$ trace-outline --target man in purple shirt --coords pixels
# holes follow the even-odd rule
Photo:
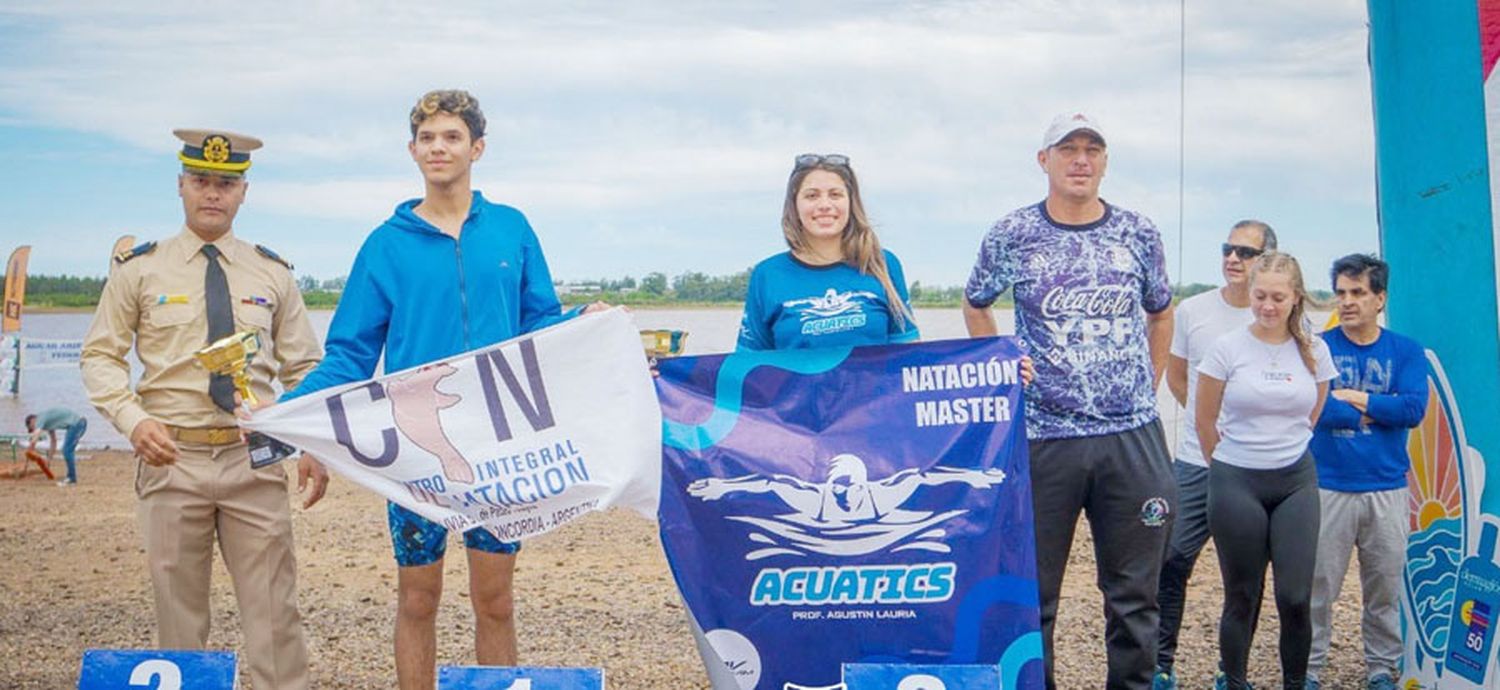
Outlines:
[[[1093,535],[1100,587],[1106,603],[1107,689],[1148,689],[1151,685],[1158,621],[1157,584],[1177,491],[1156,406],[1155,389],[1165,366],[1172,331],[1171,294],[1159,232],[1147,217],[1105,202],[1097,192],[1108,162],[1105,135],[1097,122],[1083,113],[1066,113],[1052,120],[1036,159],[1049,180],[1048,198],[1000,218],[985,236],[965,291],[964,315],[970,336],[996,335],[998,330],[990,307],[1005,289],[1014,291],[1016,331],[1035,361],[1036,375],[1025,396],[1047,686],[1054,689],[1053,631],[1062,581],[1079,512],[1086,512]]]

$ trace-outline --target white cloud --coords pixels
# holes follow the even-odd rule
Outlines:
[[[17,46],[0,54],[0,117],[15,123],[95,133],[143,150],[171,150],[173,125],[216,124],[257,134],[269,143],[257,160],[254,201],[278,213],[369,226],[420,189],[404,147],[406,110],[422,90],[461,85],[479,95],[490,121],[490,152],[476,173],[482,186],[609,248],[628,242],[660,243],[660,250],[638,260],[689,265],[699,257],[672,254],[675,246],[693,246],[692,227],[676,218],[716,218],[722,208],[754,219],[720,221],[746,235],[773,219],[793,153],[838,150],[854,157],[871,205],[892,218],[924,218],[952,233],[951,250],[931,262],[967,263],[973,250],[957,228],[981,228],[1007,207],[1036,200],[1045,190],[1031,160],[1045,122],[1057,111],[1084,107],[1111,127],[1112,168],[1107,193],[1175,223],[1178,185],[1178,4],[1174,1],[1018,0],[1007,2],[729,4],[493,3],[314,2],[237,5],[231,22],[221,4],[39,3],[0,9],[0,40]],[[1238,200],[1250,215],[1275,215],[1288,206],[1370,202],[1372,138],[1364,56],[1364,7],[1356,0],[1322,3],[1272,0],[1248,5],[1189,3],[1186,121],[1188,187],[1187,218],[1214,217]],[[630,251],[595,251],[587,242],[568,263],[589,274],[645,273],[658,266],[621,264]],[[752,214],[742,203],[773,198],[771,209]],[[759,257],[732,257],[722,263],[741,266]]]

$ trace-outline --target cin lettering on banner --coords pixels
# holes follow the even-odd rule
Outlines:
[[[458,666],[440,666],[437,686],[438,690],[604,690],[604,670],[597,668],[500,667]]]
[[[1017,342],[1009,337],[910,345],[752,353],[662,360],[658,388],[663,410],[663,481],[660,520],[664,549],[701,636],[699,645],[716,690],[771,690],[837,687],[843,663],[866,661],[917,664],[1005,664],[1017,681],[1004,687],[1039,687],[1041,655],[1031,508]]]
[[[843,668],[844,690],[998,690],[1011,687],[1002,685],[1000,667],[991,665],[911,665],[889,664],[845,664]]]
[[[621,505],[654,516],[660,484],[660,414],[637,328],[621,309],[578,318],[511,340],[415,368],[294,399],[256,413],[245,425],[320,458],[330,469],[451,530],[487,529],[504,541],[516,541],[547,532],[590,511]]]
[[[78,690],[128,690],[135,688],[158,690],[235,690],[238,678],[236,654],[228,652],[136,650],[87,650],[83,656]]]

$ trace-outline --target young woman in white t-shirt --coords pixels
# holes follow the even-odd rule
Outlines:
[[[1316,470],[1307,448],[1335,371],[1327,346],[1312,333],[1303,313],[1308,299],[1299,265],[1291,255],[1272,252],[1261,256],[1251,269],[1250,296],[1254,321],[1246,328],[1233,330],[1217,339],[1199,365],[1195,420],[1200,443],[1209,465],[1208,518],[1224,581],[1225,599],[1220,624],[1220,674],[1215,688],[1248,688],[1246,668],[1268,562],[1273,567],[1276,604],[1280,620],[1280,652],[1284,689],[1303,690],[1311,641],[1310,598],[1320,520]]]

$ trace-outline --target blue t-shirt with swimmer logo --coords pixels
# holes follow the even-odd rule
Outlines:
[[[851,346],[914,342],[919,338],[918,328],[910,318],[897,319],[879,280],[843,263],[821,266],[808,265],[786,252],[761,261],[751,272],[738,344],[739,350],[770,350]],[[909,299],[901,263],[887,250],[884,255],[891,281],[909,314]]]

